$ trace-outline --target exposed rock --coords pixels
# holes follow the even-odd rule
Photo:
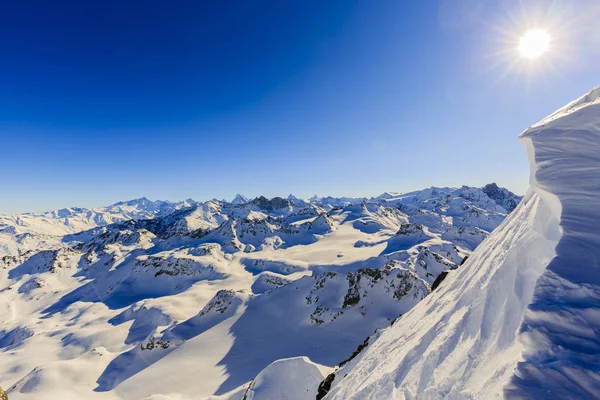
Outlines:
[[[333,382],[335,378],[335,374],[331,373],[319,384],[318,391],[316,398],[316,400],[320,400],[324,398],[329,391]]]
[[[432,291],[433,291],[438,288],[440,284],[441,284],[448,274],[448,271],[444,271],[440,273],[433,283],[431,287]]]
[[[521,196],[517,196],[512,193],[506,189],[498,187],[497,183],[492,183],[485,185],[482,189],[484,193],[502,207],[509,213],[513,211],[518,205],[522,198]]]
[[[263,196],[260,196],[251,201],[251,202],[260,208],[264,210],[269,211],[287,208],[291,207],[291,201],[280,197],[275,197],[270,200]]]
[[[364,348],[368,346],[370,338],[371,337],[367,337],[362,344],[360,344],[350,357],[340,363],[339,366],[341,367],[352,360],[353,359],[361,353]]]
[[[144,343],[140,343],[140,347],[142,351],[148,350],[159,349],[165,349],[169,348],[170,344],[171,344],[169,340],[164,340],[160,338],[150,338]]]

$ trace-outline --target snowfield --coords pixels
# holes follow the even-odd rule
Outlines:
[[[92,210],[71,209],[45,213],[0,217],[0,383],[12,400],[25,399],[296,399],[315,398],[320,381],[378,329],[385,328],[428,296],[442,272],[455,270],[522,199],[492,183],[484,188],[431,188],[403,195],[392,193],[369,199],[314,197],[308,202],[295,197],[247,199],[239,194],[232,202],[220,201],[170,203],[140,199]]]
[[[526,146],[531,163],[531,187],[523,201],[498,229],[473,253],[462,267],[451,272],[439,288],[384,332],[353,360],[336,372],[327,399],[478,399],[505,398],[532,399],[600,399],[600,215],[597,210],[600,183],[600,86],[525,131],[520,137]]]

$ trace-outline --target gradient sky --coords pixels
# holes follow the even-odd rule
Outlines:
[[[321,195],[371,196],[386,191],[407,191],[430,186],[482,185],[492,181],[522,194],[527,188],[529,165],[517,135],[536,121],[600,83],[600,3],[596,0],[523,2],[457,1],[220,1],[26,1],[4,2],[0,7],[0,213],[38,211],[69,206],[93,207],[142,196],[168,200],[230,198],[238,192],[251,196],[295,194],[302,197]],[[551,52],[534,62],[519,58],[515,50],[519,36],[530,27],[548,28],[553,39]]]

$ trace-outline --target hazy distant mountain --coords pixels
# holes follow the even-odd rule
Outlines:
[[[14,215],[0,215],[0,232],[21,233],[35,233],[53,235],[63,235],[69,233],[73,233],[92,228],[133,219],[148,219],[166,215],[183,208],[195,206],[199,203],[191,199],[179,202],[159,201],[152,201],[144,198],[120,202],[104,207],[90,209],[74,207],[40,213],[29,213]]]

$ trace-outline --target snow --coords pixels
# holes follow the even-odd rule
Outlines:
[[[463,266],[451,272],[439,288],[384,332],[354,360],[337,372],[327,399],[454,399],[522,398],[569,399],[600,398],[600,245],[600,216],[597,205],[600,181],[600,86],[525,131],[521,136],[526,146],[531,164],[531,187],[522,203],[474,252]]]
[[[260,372],[252,382],[247,390],[246,397],[247,400],[315,400],[318,385],[326,375],[323,371],[333,370],[313,363],[308,358],[304,357],[296,357],[276,361]]]
[[[600,86],[523,133],[522,137],[533,151],[537,168],[534,181],[537,186],[554,197],[548,196],[555,212],[560,211],[561,238],[556,248],[556,256],[548,266],[537,283],[532,301],[524,318],[519,339],[523,346],[523,356],[507,389],[507,393],[525,393],[530,396],[544,396],[549,393],[557,397],[600,398],[600,284],[600,233],[598,226],[600,215],[597,210],[600,187],[600,156],[597,151],[600,140]]]
[[[374,330],[385,328],[401,314],[405,314],[430,293],[432,284],[440,272],[457,269],[464,257],[506,217],[506,211],[479,188],[450,188],[442,190],[428,189],[406,198],[391,192],[379,199],[328,198],[318,204],[293,197],[259,198],[238,204],[220,201],[164,203],[140,199],[91,210],[77,209],[3,217],[0,235],[0,381],[12,400],[47,398],[83,399],[241,399],[252,383],[257,399],[277,386],[265,383],[281,380],[277,368],[289,371],[303,392],[285,392],[289,395],[313,393],[327,370],[347,358]],[[306,371],[315,379],[301,381]],[[277,359],[297,360],[273,364]],[[315,365],[322,373],[313,374]]]

